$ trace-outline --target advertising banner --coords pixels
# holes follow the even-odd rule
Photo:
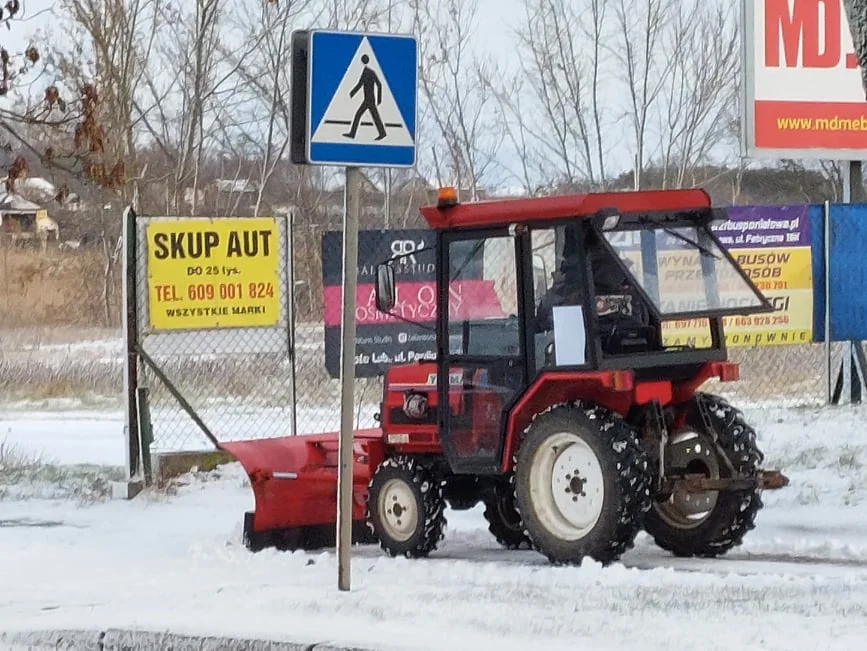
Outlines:
[[[149,221],[146,227],[147,274],[149,323],[152,330],[157,331],[277,326],[280,319],[279,247],[277,221],[272,218],[242,218],[222,217],[217,219],[201,218],[181,218]]]
[[[743,48],[745,109],[743,134],[746,154],[753,157],[782,158],[845,159],[860,160],[867,149],[867,104],[852,37],[842,0],[743,0],[744,34]]]
[[[423,229],[363,230],[359,232],[356,309],[356,373],[358,377],[373,377],[383,373],[392,364],[435,358],[436,342],[435,330],[436,306],[435,240],[433,232]],[[340,370],[342,287],[342,232],[327,232],[322,239],[323,278],[325,311],[325,357],[326,369],[331,377],[339,378]],[[398,293],[396,313],[407,319],[424,323],[425,327],[405,322],[395,316],[383,314],[375,308],[376,265],[401,255],[394,266]]]
[[[830,329],[832,341],[867,341],[867,259],[864,244],[867,239],[867,204],[831,204],[829,218],[830,235],[829,239]],[[816,341],[824,341],[824,279],[821,264],[817,274],[821,277],[815,281],[819,290],[816,310],[821,318],[817,319]],[[821,250],[816,256],[822,258]]]
[[[811,343],[813,323],[813,285],[809,205],[797,206],[762,206],[729,208],[729,220],[711,226],[730,254],[774,306],[774,313],[724,318],[727,346],[761,346]],[[711,342],[706,320],[667,322],[663,329],[663,338],[667,345],[694,345],[705,348]],[[725,294],[725,284],[720,288]]]

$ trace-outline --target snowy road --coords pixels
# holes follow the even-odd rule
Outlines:
[[[312,643],[326,640],[381,649],[657,649],[683,647],[706,649],[861,649],[867,631],[867,408],[844,408],[831,412],[803,410],[758,410],[746,414],[758,425],[769,466],[781,466],[793,481],[786,490],[765,494],[766,507],[743,545],[720,560],[680,560],[663,553],[642,535],[620,564],[610,567],[553,568],[533,552],[501,552],[484,528],[480,512],[448,513],[450,526],[443,547],[428,560],[388,559],[372,546],[355,549],[352,593],[337,592],[334,553],[248,553],[241,545],[241,516],[253,500],[238,466],[227,467],[220,477],[194,478],[175,495],[143,496],[134,501],[80,506],[71,501],[0,501],[0,631],[81,628],[135,627],[184,633],[254,637]],[[69,441],[52,445],[51,424],[0,418],[0,434],[19,431],[16,441],[59,458]],[[89,443],[98,453],[96,440],[117,441],[94,419]],[[98,454],[107,459],[114,453],[105,448]]]

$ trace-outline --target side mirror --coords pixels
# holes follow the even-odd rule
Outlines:
[[[395,304],[395,278],[394,269],[389,263],[382,263],[377,266],[375,293],[376,308],[381,312],[388,313],[392,310]]]

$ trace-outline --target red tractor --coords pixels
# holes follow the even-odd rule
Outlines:
[[[778,471],[764,471],[754,430],[726,399],[697,391],[708,380],[737,381],[739,367],[727,361],[722,317],[767,312],[773,308],[710,230],[711,221],[726,217],[701,190],[625,192],[459,203],[447,188],[436,205],[420,210],[436,234],[436,360],[393,366],[386,371],[378,429],[356,432],[354,440],[354,541],[377,543],[389,554],[420,558],[433,552],[444,536],[445,508],[468,509],[482,502],[491,533],[506,549],[533,548],[555,563],[579,563],[587,556],[606,564],[619,558],[644,528],[661,547],[679,556],[718,556],[742,542],[762,506],[761,491],[789,483]],[[333,546],[335,537],[338,434],[332,433],[222,444],[248,471],[257,503],[254,512],[246,514],[244,531],[247,547],[312,548]],[[377,267],[377,309],[403,319],[393,259]]]

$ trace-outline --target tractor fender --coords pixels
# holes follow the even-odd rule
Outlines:
[[[597,405],[625,417],[634,405],[647,404],[656,401],[662,406],[686,402],[692,399],[697,389],[708,380],[715,377],[724,382],[735,381],[739,378],[737,365],[727,362],[710,362],[701,366],[692,377],[678,382],[665,379],[659,379],[637,382],[631,370],[608,369],[593,371],[547,371],[540,374],[511,408],[507,417],[501,471],[509,474],[514,468],[514,459],[523,434],[535,416],[548,410],[556,405],[581,401]]]

